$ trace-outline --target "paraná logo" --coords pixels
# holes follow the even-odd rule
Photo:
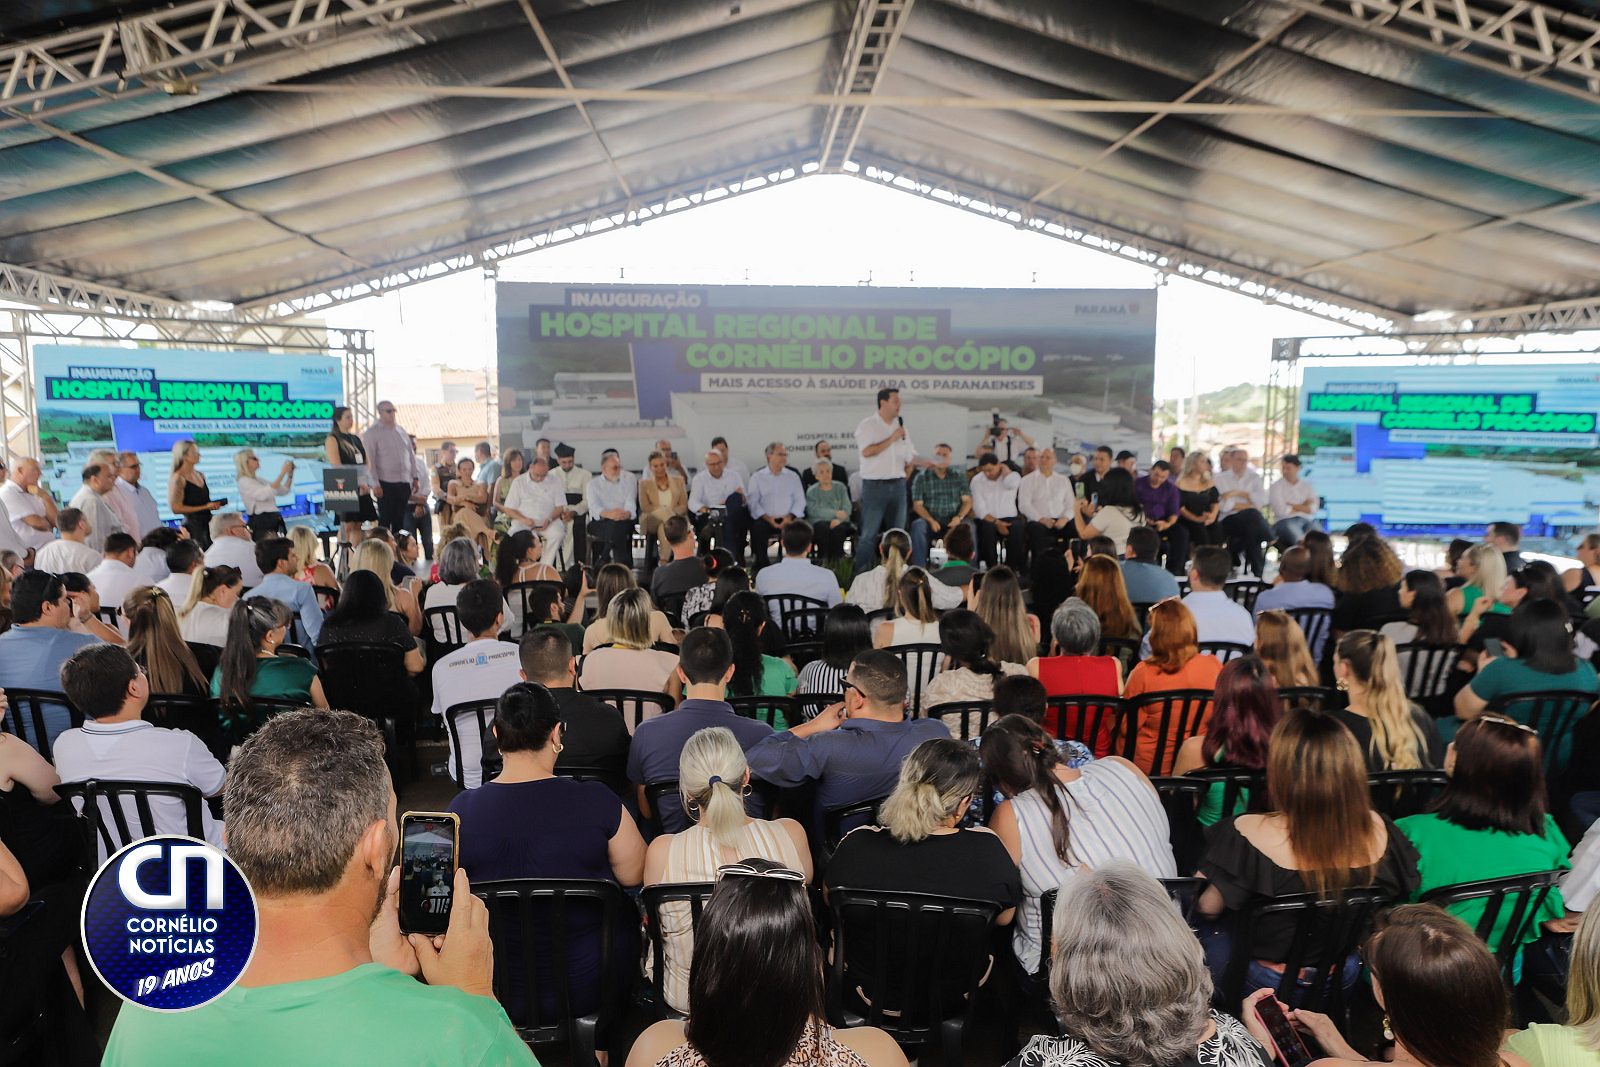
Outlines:
[[[206,1004],[228,991],[247,968],[256,943],[258,927],[254,895],[239,869],[216,847],[190,837],[150,837],[127,846],[111,857],[96,874],[84,899],[81,933],[89,960],[99,978],[121,998],[154,1010],[182,1011]]]

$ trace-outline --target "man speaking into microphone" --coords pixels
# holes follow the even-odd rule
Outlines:
[[[855,438],[861,459],[861,529],[856,544],[855,573],[859,574],[875,565],[879,535],[886,529],[905,528],[907,520],[906,478],[912,466],[928,466],[925,461],[918,462],[916,451],[904,427],[899,389],[884,388],[877,391],[877,412],[864,418],[855,430]]]

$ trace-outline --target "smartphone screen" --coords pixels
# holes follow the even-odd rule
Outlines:
[[[1271,997],[1265,997],[1255,1003],[1254,1007],[1258,1017],[1266,1028],[1276,1047],[1276,1060],[1287,1067],[1304,1067],[1314,1059],[1301,1036],[1290,1021],[1277,1000]]]
[[[401,817],[401,846],[399,916],[401,932],[435,935],[444,933],[447,928],[453,895],[453,880],[457,864],[458,818],[450,813],[408,812]]]
[[[1074,493],[1075,497],[1080,500],[1085,497],[1085,488],[1082,482],[1075,482],[1073,483]]]
[[[1086,550],[1086,542],[1082,539],[1074,538],[1069,540],[1068,547],[1074,558],[1081,561],[1085,558]]]

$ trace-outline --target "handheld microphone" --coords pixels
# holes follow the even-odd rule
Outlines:
[[[903,416],[897,416],[897,421],[899,426],[903,429],[904,423]]]

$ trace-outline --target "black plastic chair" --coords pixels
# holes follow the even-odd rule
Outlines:
[[[848,832],[864,825],[877,825],[878,811],[888,796],[883,796],[850,804],[827,808],[823,812],[824,844],[829,854],[837,850],[839,843]]]
[[[815,718],[825,708],[843,701],[843,694],[798,694],[791,698],[796,704],[803,721],[809,721]]]
[[[927,894],[866,891],[841,887],[830,889],[829,904],[835,936],[833,955],[828,967],[827,1007],[830,1023],[843,1027],[867,1025],[883,1028],[902,1046],[940,1042],[942,1064],[965,1063],[963,1045],[966,1024],[973,1018],[982,978],[989,966],[990,928],[1000,909],[992,902],[940,897]],[[856,1002],[854,991],[860,987],[867,1003]]]
[[[1229,599],[1252,612],[1256,601],[1262,592],[1273,587],[1271,583],[1255,579],[1243,579],[1226,582],[1223,590]]]
[[[797,671],[802,670],[810,663],[823,657],[823,643],[819,640],[787,641],[786,650]]]
[[[535,1045],[566,1044],[573,1064],[597,1067],[596,1051],[611,1035],[622,1014],[628,979],[618,965],[616,946],[623,922],[637,924],[639,912],[617,884],[602,880],[512,879],[477,883],[471,891],[487,905],[494,956],[494,992],[522,1040]],[[580,910],[600,913],[600,952],[599,1005],[584,1016],[575,1014],[569,969],[572,961],[569,945],[572,912]],[[512,973],[522,976],[522,1003],[520,1012],[510,995]],[[555,1011],[547,1016],[540,1003],[546,990],[554,995]],[[514,942],[507,929],[514,928],[518,936]]]
[[[1448,783],[1448,775],[1441,770],[1419,770],[1368,772],[1368,783],[1373,810],[1395,819],[1426,812]]]
[[[616,707],[628,724],[631,734],[646,719],[648,708],[655,707],[663,714],[670,712],[674,706],[673,698],[664,692],[658,691],[623,689],[594,689],[585,691],[588,695]]]
[[[667,796],[675,797],[681,806],[680,784],[677,778],[644,784],[645,799],[649,809],[648,813],[642,813],[654,836],[669,832],[680,832],[693,823],[687,813],[679,809],[675,816],[671,826],[667,826],[662,814],[661,799]]]
[[[116,606],[102,605],[95,610],[94,615],[104,624],[115,629],[119,627],[120,611]]]
[[[229,748],[223,740],[216,701],[213,697],[188,694],[173,694],[151,693],[142,717],[161,728],[186,730],[198,737],[218,760],[226,762]]]
[[[218,714],[223,740],[231,752],[232,748],[242,744],[271,717],[286,712],[299,710],[308,706],[307,702],[275,698],[251,697],[251,705],[247,710],[219,706]]]
[[[1126,702],[1127,710],[1123,729],[1134,738],[1134,750],[1145,721],[1156,722],[1156,744],[1148,774],[1170,775],[1178,752],[1183,741],[1197,733],[1212,701],[1213,691],[1196,689],[1178,689],[1153,692]]]
[[[312,588],[325,614],[330,612],[337,603],[341,594],[340,589],[334,586],[326,586],[313,584]]]
[[[1334,707],[1338,701],[1338,694],[1336,690],[1318,686],[1288,686],[1277,689],[1282,707],[1285,712],[1297,707],[1304,707],[1319,711],[1327,711]]]
[[[727,696],[727,702],[738,715],[766,723],[775,730],[783,730],[798,724],[803,720],[800,706],[792,697],[784,696],[744,695],[746,696]]]
[[[1564,764],[1574,727],[1596,702],[1594,694],[1582,691],[1550,690],[1499,697],[1489,703],[1487,710],[1504,715],[1533,728],[1538,732],[1543,749],[1547,780],[1553,780],[1556,773]]]
[[[1178,870],[1194,870],[1203,851],[1205,840],[1204,831],[1197,819],[1197,808],[1210,789],[1210,783],[1187,776],[1155,776],[1150,779],[1165,813],[1169,827],[1169,840]]]
[[[1047,981],[1053,957],[1053,917],[1058,899],[1059,890],[1053,887],[1040,895],[1040,943],[1041,947],[1040,964],[1034,973],[1038,980]],[[1196,902],[1208,883],[1204,878],[1188,877],[1184,878],[1166,878],[1158,880],[1171,898],[1186,922],[1190,922]]]
[[[1244,803],[1244,810],[1251,812],[1262,812],[1270,810],[1265,772],[1234,767],[1211,767],[1189,771],[1186,776],[1214,785],[1220,784],[1224,787],[1221,806],[1222,818],[1226,818],[1235,813],[1242,799]]]
[[[787,641],[815,639],[821,636],[824,622],[829,606],[826,601],[798,594],[782,593],[765,595],[764,599],[770,613],[776,613],[779,626]]]
[[[311,658],[309,650],[301,643],[286,641],[278,646],[278,654],[296,657],[307,660]]]
[[[930,719],[940,719],[946,716],[958,717],[957,725],[950,727],[952,735],[962,741],[977,740],[995,717],[993,702],[988,700],[940,703],[926,709],[926,717]]]
[[[385,740],[386,760],[396,784],[407,781],[416,773],[411,731],[420,697],[404,666],[406,651],[393,644],[366,642],[334,642],[317,647],[319,673],[329,706],[352,711],[365,717],[378,726]]]
[[[448,604],[425,609],[423,613],[422,635],[425,643],[426,657],[430,666],[445,655],[464,646],[468,641],[454,605]]]
[[[1209,884],[1206,879],[1198,877],[1159,878],[1160,883],[1174,902],[1183,918],[1192,925],[1194,920],[1195,907],[1201,894]]]
[[[660,1019],[685,1019],[688,1015],[672,1007],[668,1002],[665,990],[666,948],[661,921],[661,909],[663,905],[683,904],[690,910],[691,929],[697,933],[704,908],[715,888],[715,882],[671,883],[646,886],[641,893],[641,904],[643,909],[651,970],[649,978],[653,992],[654,1009]]]
[[[500,773],[503,762],[488,728],[495,712],[498,697],[456,703],[445,709],[444,718],[455,767],[453,779],[459,789],[468,789],[464,773],[459,717],[472,713],[478,737],[482,740],[482,752],[480,757],[481,783],[490,781]]]
[[[567,593],[565,583],[557,580],[544,579],[520,582],[515,582],[505,587],[503,593],[507,602],[520,607],[519,617],[522,621],[521,629],[513,634],[513,638],[520,640],[536,623],[530,625],[529,620],[534,617],[531,604],[531,593],[541,587],[553,589],[565,600]],[[508,627],[513,620],[506,619]]]
[[[6,687],[5,692],[10,708],[9,712],[0,722],[0,728],[13,733],[29,743],[48,761],[52,760],[52,750],[45,720],[45,707],[65,709],[70,719],[69,728],[81,727],[85,720],[83,714],[74,707],[64,693],[49,691]]]
[[[1345,890],[1333,898],[1322,898],[1310,893],[1276,898],[1256,904],[1240,915],[1230,966],[1215,1003],[1231,1005],[1241,1003],[1255,929],[1262,921],[1289,916],[1295,924],[1281,979],[1275,991],[1278,999],[1286,1004],[1330,1015],[1337,1021],[1344,1022],[1346,1002],[1343,974],[1348,959],[1354,954],[1371,931],[1377,913],[1394,902],[1376,887]]]
[[[1320,663],[1326,659],[1330,651],[1329,643],[1332,635],[1333,608],[1302,607],[1284,610],[1299,626],[1314,660]]]
[[[1508,990],[1513,988],[1514,970],[1527,934],[1538,921],[1540,912],[1549,895],[1558,887],[1566,870],[1550,870],[1521,875],[1463,883],[1437,888],[1423,895],[1422,902],[1435,904],[1448,910],[1452,905],[1474,901],[1484,901],[1484,909],[1474,932],[1494,953]],[[1497,944],[1491,943],[1491,937],[1503,918],[1504,924]]]
[[[922,690],[940,668],[944,654],[940,645],[928,643],[894,645],[884,649],[901,660],[907,674],[907,707],[912,715],[921,705]]]
[[[135,841],[162,833],[174,833],[171,827],[158,827],[150,802],[153,797],[173,798],[183,802],[185,813],[184,835],[204,841],[202,809],[203,797],[198,788],[186,783],[99,779],[56,785],[56,792],[75,806],[84,820],[85,830],[91,849],[99,847],[102,860]]]
[[[1100,640],[1097,651],[1099,655],[1115,657],[1121,665],[1123,678],[1126,679],[1140,660],[1141,641],[1137,639],[1103,636]]]
[[[1450,709],[1436,706],[1447,693],[1449,675],[1468,649],[1463,645],[1439,645],[1416,642],[1400,643],[1396,649],[1397,662],[1401,670],[1404,690],[1409,699],[1436,714],[1446,714]]]
[[[1064,694],[1047,697],[1044,725],[1047,733],[1053,732],[1056,739],[1077,741],[1085,745],[1098,757],[1115,754],[1132,757],[1135,732],[1124,729],[1123,724],[1127,705],[1118,697],[1099,694]]]
[[[1201,654],[1210,654],[1225,664],[1235,658],[1251,654],[1253,650],[1252,646],[1243,643],[1222,641],[1200,641],[1197,648]]]

